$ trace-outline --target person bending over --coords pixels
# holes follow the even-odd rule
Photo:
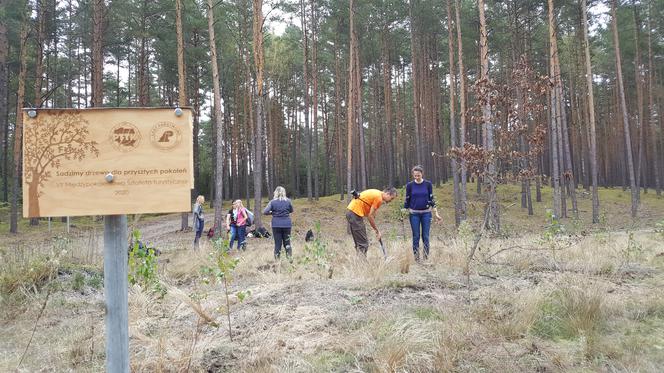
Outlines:
[[[351,234],[353,238],[357,252],[366,256],[368,248],[368,238],[364,218],[366,217],[370,225],[375,231],[377,240],[381,240],[381,234],[375,222],[375,218],[377,211],[383,203],[389,203],[397,196],[397,192],[395,188],[391,187],[381,191],[377,189],[369,189],[362,192],[353,198],[348,206],[346,216]]]

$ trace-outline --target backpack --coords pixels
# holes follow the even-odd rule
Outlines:
[[[254,223],[254,214],[250,210],[246,209],[245,210],[247,214],[246,226],[252,226]]]

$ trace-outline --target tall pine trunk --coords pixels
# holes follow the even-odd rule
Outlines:
[[[263,0],[253,0],[253,45],[256,79],[256,116],[254,137],[255,151],[253,160],[254,164],[254,199],[255,221],[255,228],[262,228],[262,205],[261,201],[262,195],[263,165],[263,141],[264,143],[263,133],[265,116],[264,109],[264,99],[263,95],[264,89],[263,77],[264,71],[263,27],[263,21],[264,17],[262,12]]]
[[[551,179],[553,190],[553,212],[556,218],[560,218],[563,212],[560,179],[560,163],[559,158],[563,156],[559,151],[558,137],[559,125],[559,108],[561,107],[558,103],[558,98],[556,86],[559,82],[556,78],[555,63],[554,44],[556,44],[555,25],[553,6],[553,0],[548,0],[548,14],[550,47],[549,54],[549,67],[554,86],[550,91],[550,135],[551,162],[552,166],[551,175]]]
[[[636,96],[637,100],[635,120],[637,128],[637,135],[638,155],[635,174],[637,189],[637,197],[640,202],[640,187],[644,186],[644,193],[647,193],[647,180],[642,175],[642,171],[646,171],[642,167],[644,155],[643,112],[643,90],[644,78],[642,68],[640,42],[640,30],[641,26],[637,7],[634,0],[632,0],[633,15],[635,27],[634,28],[635,56],[635,68]]]
[[[460,105],[460,124],[459,145],[463,150],[466,140],[466,120],[467,116],[466,99],[466,80],[463,56],[463,47],[460,16],[460,0],[455,0],[455,12],[456,30],[458,55],[459,73],[460,97],[459,101]],[[467,193],[467,189],[466,185],[467,181],[467,169],[465,160],[461,159],[461,173],[460,200],[461,220],[466,220]]]
[[[412,101],[413,105],[414,133],[416,149],[415,150],[417,164],[422,164],[423,159],[422,154],[421,125],[420,97],[419,93],[421,89],[421,83],[419,69],[419,50],[422,46],[418,46],[419,40],[417,33],[418,31],[416,27],[417,22],[414,13],[414,3],[420,3],[416,0],[410,0],[409,3],[410,21],[411,45],[412,67],[411,81],[412,81],[413,100]]]
[[[485,169],[484,182],[487,193],[489,214],[488,224],[490,229],[496,231],[500,231],[500,223],[499,208],[497,198],[497,181],[496,162],[493,158],[488,164]],[[489,79],[488,70],[489,66],[488,45],[488,37],[486,25],[484,0],[478,0],[480,31],[480,81],[487,87],[489,86]],[[487,88],[484,91],[484,102],[482,105],[482,120],[485,137],[485,151],[491,154],[494,150],[494,125],[492,122],[492,110],[488,95]]]
[[[300,0],[301,21],[302,27],[303,64],[303,69],[304,87],[303,91],[304,99],[304,117],[306,134],[305,135],[307,150],[306,173],[307,171],[307,197],[308,201],[312,201],[313,197],[312,166],[312,139],[309,118],[310,111],[309,102],[310,97],[309,92],[308,55],[308,36],[306,18],[306,7],[305,0]]]
[[[596,127],[595,117],[594,100],[592,73],[588,35],[588,29],[587,10],[586,0],[581,0],[581,8],[583,27],[583,38],[585,70],[587,97],[587,107],[590,129],[589,133],[590,137],[590,157],[592,188],[592,223],[599,223],[599,208],[598,185],[597,150]]]
[[[657,127],[658,113],[659,115],[658,109],[655,104],[653,90],[654,81],[653,78],[653,67],[652,36],[652,32],[650,8],[651,3],[649,1],[648,6],[647,28],[648,26],[648,101],[649,123],[651,134],[653,161],[653,167],[655,183],[655,187],[657,196],[661,196],[661,179],[659,159],[659,144]]]
[[[356,124],[356,106],[357,88],[355,80],[357,75],[355,72],[357,65],[355,61],[357,57],[356,53],[357,35],[354,22],[355,18],[355,0],[350,0],[349,9],[350,7],[350,33],[349,62],[348,98],[347,109],[347,165],[346,180],[348,195],[348,200],[350,200],[350,192],[353,188],[352,184],[353,164],[353,129]]]
[[[223,213],[223,175],[224,164],[223,133],[224,129],[222,125],[221,94],[219,80],[219,73],[214,25],[214,9],[213,0],[207,0],[207,8],[208,28],[210,44],[214,102],[213,103],[214,110],[213,125],[216,140],[214,178],[214,228],[215,236],[219,237],[222,231]]]
[[[178,106],[187,106],[186,79],[186,73],[184,57],[184,41],[182,21],[182,9],[181,0],[176,0],[176,13],[175,15],[176,21],[177,57],[178,77]],[[181,230],[184,231],[188,229],[188,213],[181,213]],[[193,135],[196,136],[195,132]]]
[[[103,58],[103,40],[105,12],[106,12],[104,0],[92,0],[93,4],[93,19],[92,42],[92,77],[91,81],[92,95],[92,106],[97,107],[101,107],[103,104],[103,67],[104,63]]]
[[[8,132],[9,128],[8,123],[8,90],[9,78],[8,74],[9,70],[8,65],[9,49],[9,44],[6,21],[5,17],[0,17],[0,173],[2,176],[2,195],[1,200],[6,202],[8,198],[8,181],[10,173],[8,169]],[[0,5],[3,10],[6,6],[7,1],[3,0]]]
[[[381,37],[381,55],[382,65],[383,87],[386,132],[387,152],[388,160],[394,160],[394,141],[392,102],[392,82],[391,65],[389,55],[389,50],[390,46],[389,41],[389,33],[390,31],[387,25],[384,25]],[[389,186],[395,186],[395,162],[389,161],[387,163],[387,181]]]
[[[450,0],[447,0],[447,7],[448,43],[449,65],[450,86],[449,95],[449,100],[450,120],[449,124],[450,130],[450,147],[454,148],[457,147],[456,120],[456,77],[454,61],[454,41],[452,19]],[[454,205],[455,215],[455,223],[457,227],[461,222],[461,201],[459,177],[457,159],[451,156],[451,165],[453,176]]]
[[[313,157],[310,158],[310,162],[313,162],[313,178],[314,198],[318,201],[320,192],[319,187],[319,160],[318,137],[318,64],[317,38],[318,36],[317,31],[318,23],[317,25],[316,0],[311,0],[311,19],[312,25],[311,29],[312,69],[311,73],[313,82],[312,90],[313,106],[313,115],[312,119],[313,123],[313,134],[312,138],[313,142]]]
[[[632,147],[628,117],[622,73],[620,49],[618,33],[617,16],[617,0],[612,0],[611,7],[613,39],[615,56],[618,96],[624,133],[625,145],[625,152],[627,156],[627,167],[629,176],[629,180],[631,191],[631,215],[634,219],[637,215],[638,207],[638,189],[636,183]]]
[[[18,233],[18,225],[19,213],[18,206],[21,177],[22,144],[23,128],[23,109],[25,97],[25,87],[27,72],[27,44],[29,24],[29,19],[24,19],[21,30],[20,39],[20,68],[18,78],[18,84],[16,108],[16,121],[14,131],[14,162],[10,219],[10,233]]]

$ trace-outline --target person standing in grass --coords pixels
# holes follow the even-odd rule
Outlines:
[[[382,236],[375,222],[376,213],[382,204],[391,202],[397,196],[397,192],[395,188],[391,187],[381,191],[377,189],[369,189],[357,194],[353,195],[353,198],[348,206],[346,216],[351,234],[353,238],[357,252],[366,256],[368,248],[368,240],[364,218],[366,217],[376,234],[376,238],[380,241]]]
[[[246,250],[246,226],[248,218],[247,210],[244,207],[242,201],[239,199],[233,202],[232,207],[228,212],[226,216],[226,224],[227,232],[229,232],[229,250],[232,249],[234,241],[238,242],[237,246],[238,250]]]
[[[274,257],[277,261],[280,257],[282,245],[285,250],[287,256],[290,260],[292,256],[292,251],[290,237],[291,236],[292,222],[290,216],[294,211],[291,201],[287,198],[285,188],[278,186],[274,192],[273,199],[267,205],[263,211],[263,215],[272,215],[272,232],[275,246],[274,249]]]
[[[199,249],[199,243],[204,227],[204,216],[203,209],[202,205],[204,204],[205,200],[204,196],[199,195],[196,200],[193,210],[193,227],[195,234],[194,245],[194,249]]]
[[[433,187],[431,182],[423,178],[423,167],[419,165],[412,167],[412,174],[413,180],[407,183],[404,207],[409,213],[409,219],[412,231],[412,244],[414,256],[416,261],[420,261],[419,243],[421,236],[424,248],[424,260],[428,259],[430,248],[430,243],[429,236],[432,218],[432,211],[434,212],[437,220],[443,221],[437,210],[433,193]]]

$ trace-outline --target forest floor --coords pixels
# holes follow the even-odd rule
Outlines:
[[[444,221],[432,226],[431,258],[425,264],[414,263],[410,250],[408,221],[400,222],[398,201],[380,208],[378,221],[390,256],[384,261],[376,242],[372,242],[367,261],[357,257],[345,228],[344,204],[337,196],[321,198],[318,202],[294,201],[294,262],[273,260],[271,239],[250,239],[247,251],[230,253],[239,260],[230,283],[230,315],[232,336],[230,340],[224,286],[200,268],[215,266],[210,254],[215,246],[205,238],[200,251],[191,250],[192,232],[180,232],[180,215],[130,217],[130,226],[139,228],[145,241],[160,249],[158,278],[166,295],[135,285],[129,288],[130,355],[132,372],[186,371],[311,372],[578,371],[622,371],[659,372],[664,364],[664,202],[651,192],[642,196],[638,220],[629,217],[629,193],[619,189],[601,190],[602,222],[590,225],[590,194],[579,192],[580,219],[562,219],[559,226],[546,218],[551,192],[545,189],[542,203],[535,203],[535,216],[520,208],[520,194],[517,186],[501,186],[502,234],[482,237],[473,261],[467,267],[467,257],[477,231],[482,205],[470,184],[469,223],[457,231],[454,227],[449,184],[436,189]],[[104,324],[102,223],[92,218],[79,218],[67,235],[61,222],[31,228],[22,221],[19,235],[0,235],[0,371],[102,371],[104,366]],[[304,235],[309,228],[316,232],[316,241],[305,243]],[[6,218],[3,214],[0,230],[6,232]],[[240,302],[238,291],[248,295]]]

